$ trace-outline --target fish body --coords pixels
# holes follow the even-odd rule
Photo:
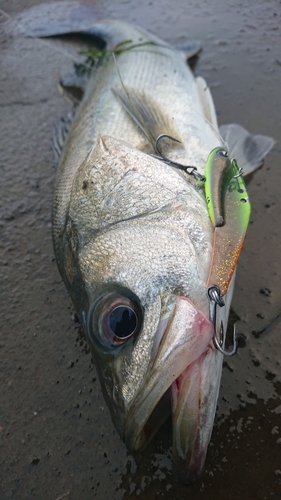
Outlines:
[[[142,29],[116,21],[102,21],[91,28],[91,33],[102,38],[109,50],[128,40],[137,47],[112,57],[102,59],[93,70],[62,149],[56,181],[53,210],[53,241],[58,267],[72,299],[92,352],[103,390],[114,424],[130,450],[142,449],[172,411],[174,465],[177,476],[186,483],[193,482],[202,471],[213,425],[220,382],[223,354],[213,345],[214,325],[209,316],[210,302],[207,291],[214,237],[214,227],[210,219],[204,190],[192,176],[155,156],[154,140],[161,134],[169,134],[179,142],[163,138],[160,151],[173,162],[194,167],[203,176],[208,155],[214,148],[226,146],[220,136],[210,91],[202,78],[195,78],[187,64],[183,53]],[[217,309],[217,321],[226,330],[234,282],[233,275],[224,298],[225,306]]]

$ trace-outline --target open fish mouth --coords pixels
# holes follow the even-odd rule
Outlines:
[[[213,425],[220,379],[222,355],[215,350],[212,344],[212,339],[214,330],[213,325],[186,297],[178,297],[172,317],[168,322],[159,345],[158,351],[147,376],[142,390],[134,400],[127,417],[125,441],[128,448],[135,451],[143,449],[167,418],[172,410],[173,432],[173,466],[179,479],[186,484],[193,482],[202,472]]]

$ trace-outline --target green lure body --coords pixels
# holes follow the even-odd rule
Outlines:
[[[214,236],[212,256],[209,277],[207,283],[207,287],[214,285],[219,286],[222,297],[226,293],[232,276],[236,267],[237,263],[243,244],[249,221],[251,208],[244,181],[241,173],[235,160],[229,158],[226,151],[223,148],[219,147],[211,151],[208,157],[205,170],[205,193],[207,201],[209,214],[210,218],[215,229]]]

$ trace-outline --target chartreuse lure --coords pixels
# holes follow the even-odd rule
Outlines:
[[[232,276],[236,267],[237,263],[242,247],[249,221],[251,207],[242,175],[235,160],[230,158],[224,148],[217,147],[209,154],[206,165],[205,172],[205,191],[210,219],[215,229],[210,270],[207,285],[208,288],[214,286],[218,287],[220,296],[223,297],[227,291]]]

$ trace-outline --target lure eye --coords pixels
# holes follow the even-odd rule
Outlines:
[[[220,149],[217,153],[217,155],[223,158],[228,158],[228,154],[226,150]]]
[[[92,311],[89,328],[91,337],[107,347],[118,346],[125,343],[135,334],[140,330],[141,324],[141,310],[137,301],[125,295],[115,293],[111,293],[100,298],[95,304]]]

